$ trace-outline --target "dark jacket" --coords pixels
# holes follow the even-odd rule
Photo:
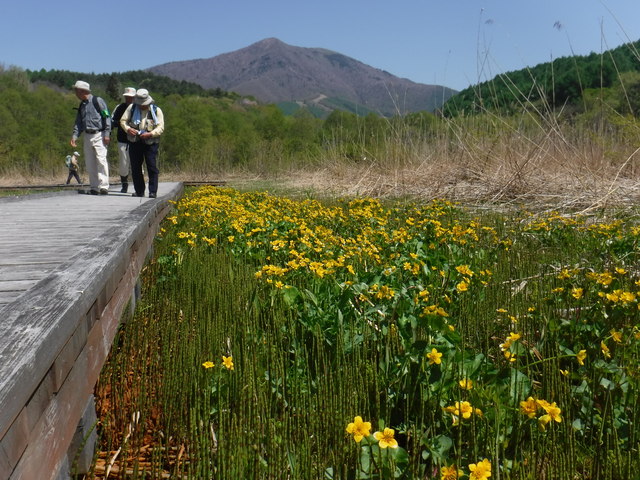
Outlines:
[[[128,143],[127,132],[122,130],[120,126],[120,120],[123,114],[127,108],[129,104],[125,103],[120,103],[122,104],[117,105],[113,112],[111,119],[113,128],[117,128],[117,141],[120,143]]]

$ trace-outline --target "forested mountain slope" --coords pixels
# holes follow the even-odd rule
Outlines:
[[[544,63],[531,67],[498,75],[491,80],[469,87],[451,98],[445,104],[444,111],[450,115],[477,113],[487,110],[510,114],[520,110],[525,106],[533,106],[542,110],[562,108],[569,108],[575,111],[585,111],[585,104],[592,99],[595,89],[600,97],[617,102],[616,108],[623,111],[632,111],[637,114],[640,109],[640,41],[635,41],[599,54],[594,53],[584,56],[561,57],[551,62]]]

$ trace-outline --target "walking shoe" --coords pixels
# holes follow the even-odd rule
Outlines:
[[[89,193],[92,195],[99,195],[100,192],[96,190],[91,189]]]
[[[157,196],[157,194],[155,193],[149,193],[149,198],[156,198]]]
[[[128,189],[128,177],[126,176],[121,176],[121,193],[127,193]]]
[[[108,189],[104,188],[101,188],[99,192],[100,195],[107,195],[108,193]]]
[[[139,194],[136,192],[135,191],[132,195],[132,197],[144,197],[144,194]]]

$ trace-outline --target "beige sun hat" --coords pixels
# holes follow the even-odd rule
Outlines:
[[[86,81],[77,80],[73,86],[71,87],[74,89],[78,89],[88,91],[90,92],[91,91],[89,83],[85,82]]]
[[[145,106],[150,104],[154,101],[153,99],[149,94],[148,90],[144,89],[137,89],[136,94],[134,102],[139,105]]]
[[[135,97],[136,95],[136,89],[132,87],[126,87],[124,90],[123,96],[128,97]]]

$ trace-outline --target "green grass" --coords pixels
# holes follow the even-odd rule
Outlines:
[[[472,466],[490,461],[493,479],[627,479],[638,470],[639,375],[640,343],[638,229],[631,211],[620,215],[616,221],[557,214],[532,215],[518,211],[505,214],[475,212],[443,202],[426,205],[385,204],[369,199],[339,200],[321,203],[311,198],[293,200],[263,193],[207,188],[189,192],[169,219],[144,278],[144,293],[133,320],[123,326],[97,388],[101,414],[102,466],[121,448],[114,466],[130,469],[130,478],[159,478],[161,471],[179,478],[439,478],[443,467],[455,465],[469,478]],[[357,415],[373,425],[359,444],[345,430]],[[399,448],[384,449],[371,434],[392,427]],[[529,396],[538,400],[529,419],[520,409]],[[545,408],[560,408],[545,424]],[[441,354],[441,363],[429,362],[434,349]],[[233,358],[233,371],[223,365],[223,356]],[[473,389],[463,389],[459,381],[472,380]],[[469,418],[464,418],[465,401],[471,406]]]

